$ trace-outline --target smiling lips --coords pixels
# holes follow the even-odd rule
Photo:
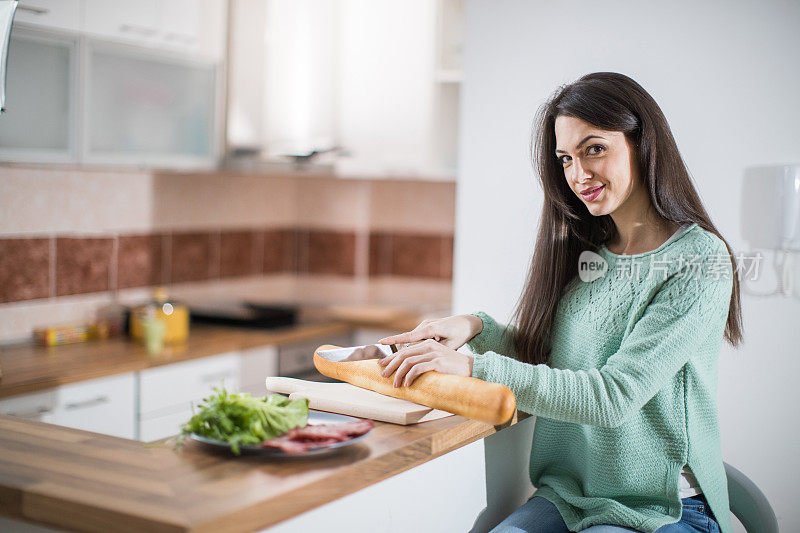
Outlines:
[[[591,201],[598,197],[604,188],[604,185],[602,185],[597,187],[591,188],[581,192],[581,196],[587,201]]]

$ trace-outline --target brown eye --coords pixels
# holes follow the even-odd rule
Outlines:
[[[605,147],[601,145],[591,145],[587,150],[587,154],[590,155],[596,155],[605,150]]]

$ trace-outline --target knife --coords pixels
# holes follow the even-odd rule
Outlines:
[[[320,351],[319,355],[330,361],[338,362],[345,361],[351,361],[369,359],[379,359],[397,352],[398,349],[396,344],[389,345],[375,344],[359,346]]]
[[[459,376],[432,371],[418,376],[410,386],[393,387],[393,376],[386,377],[380,376],[383,369],[376,361],[397,351],[386,345],[374,344],[344,348],[328,345],[319,346],[313,355],[315,367],[323,375],[386,395],[407,400],[436,409],[442,410],[495,425],[502,425],[512,418],[517,408],[514,393],[506,386],[481,380],[473,377]]]

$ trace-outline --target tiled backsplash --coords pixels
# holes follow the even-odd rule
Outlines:
[[[46,168],[0,167],[0,342],[28,337],[34,326],[92,318],[93,309],[114,300],[131,302],[146,298],[150,286],[166,285],[171,293],[188,298],[259,298],[316,302],[373,302],[443,308],[450,305],[456,184],[394,180],[345,180],[321,177],[231,175],[218,173],[162,174],[147,171],[69,170]]]
[[[92,237],[0,238],[0,303],[140,287],[282,273],[333,275],[351,277],[356,276],[357,253],[355,232],[285,228],[281,229],[251,229],[235,231],[202,231]],[[376,232],[370,234],[367,260],[369,277],[390,276],[451,280],[453,236],[394,232]]]

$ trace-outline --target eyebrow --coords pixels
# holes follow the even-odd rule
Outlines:
[[[589,135],[579,142],[576,148],[580,148],[584,143],[590,139],[595,138],[597,138],[605,140],[606,139],[602,137],[597,135]],[[566,153],[564,150],[556,149],[555,152],[558,153]]]

